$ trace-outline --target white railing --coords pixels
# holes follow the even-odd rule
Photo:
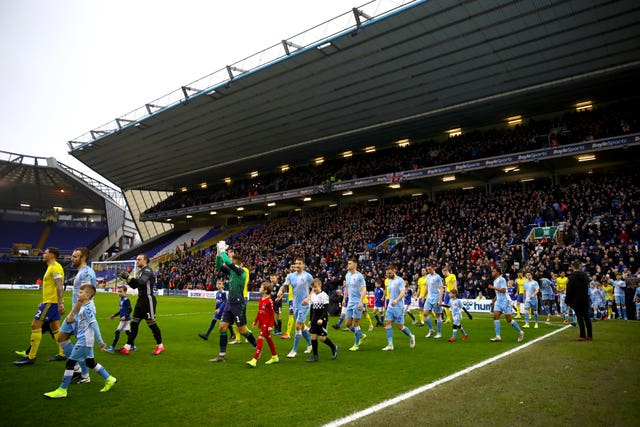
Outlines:
[[[409,7],[413,4],[422,3],[428,0],[374,0],[305,31],[280,42],[246,58],[227,66],[156,99],[114,120],[87,132],[68,142],[68,146],[71,152],[104,137],[120,131],[124,128],[131,126],[143,126],[142,120],[153,115],[186,102],[195,96],[215,93],[215,89],[225,85],[231,81],[300,52],[321,46],[328,41],[383,17]]]

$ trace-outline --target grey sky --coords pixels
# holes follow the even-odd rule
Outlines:
[[[211,1],[119,0],[106,1],[88,0],[21,0],[2,2],[0,6],[0,92],[2,96],[0,107],[0,149],[27,155],[53,157],[73,167],[86,172],[86,167],[67,154],[66,142],[186,84],[347,11],[367,0],[257,0]]]

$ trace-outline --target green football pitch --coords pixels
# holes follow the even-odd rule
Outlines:
[[[150,330],[143,323],[136,342],[138,350],[127,356],[95,351],[97,361],[119,380],[109,393],[99,393],[104,381],[93,371],[90,384],[71,385],[67,399],[47,400],[42,394],[57,388],[63,375],[64,362],[46,362],[57,350],[50,336],[44,335],[35,365],[14,367],[15,350],[23,350],[29,345],[30,323],[41,297],[41,292],[4,290],[0,292],[0,334],[2,341],[0,389],[4,392],[3,425],[66,425],[83,424],[112,426],[239,425],[292,426],[325,424],[448,376],[519,346],[516,332],[502,320],[502,343],[490,343],[494,325],[488,315],[475,315],[473,320],[462,319],[470,338],[466,341],[447,342],[452,326],[444,325],[442,340],[424,339],[426,330],[407,323],[417,338],[417,346],[410,350],[408,337],[394,329],[395,352],[380,351],[387,344],[384,329],[375,328],[355,353],[347,350],[353,343],[353,333],[330,329],[329,337],[341,347],[337,360],[331,360],[329,348],[319,344],[319,363],[306,363],[304,340],[295,359],[286,359],[293,342],[274,337],[281,363],[264,366],[270,355],[265,344],[262,357],[255,370],[244,363],[252,357],[253,349],[249,344],[229,345],[226,362],[217,364],[207,362],[218,353],[218,334],[214,331],[206,343],[196,335],[208,327],[215,301],[173,297],[158,297],[158,321],[167,351],[157,357],[150,354],[155,345]],[[637,378],[640,365],[640,322],[605,321],[594,324],[595,341],[576,344],[577,331],[571,327],[486,366],[357,421],[362,425],[555,425],[582,420],[582,425],[634,425],[640,386]],[[95,296],[102,337],[110,345],[117,322],[107,317],[117,311],[118,296],[102,293]],[[525,343],[564,327],[556,317],[550,326],[541,322],[539,329],[526,329]],[[257,305],[249,303],[248,318],[252,321]]]

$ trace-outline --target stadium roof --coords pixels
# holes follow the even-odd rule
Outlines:
[[[110,200],[110,206],[116,206],[123,211],[124,207],[124,199],[120,191],[112,188],[62,163],[57,162],[55,158],[45,158],[0,151],[0,207],[6,209],[25,209],[37,211],[51,211],[56,210],[64,212],[86,212],[90,209],[98,214],[105,213],[105,200]]]
[[[71,154],[121,188],[172,191],[247,173],[253,170],[275,170],[279,165],[307,163],[315,157],[336,155],[345,150],[359,150],[372,145],[388,145],[401,138],[433,137],[455,127],[474,128],[502,122],[516,113],[525,117],[573,108],[574,103],[588,99],[600,105],[623,97],[638,97],[640,68],[640,4],[623,0],[601,1],[568,0],[487,2],[480,0],[450,3],[432,0],[410,2],[395,9],[375,13],[387,2],[375,1],[184,87],[69,143]],[[329,36],[316,37],[318,27],[340,28]],[[257,56],[271,58],[259,63]]]

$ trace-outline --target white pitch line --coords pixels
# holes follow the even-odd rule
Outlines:
[[[477,369],[485,366],[528,347],[540,341],[571,327],[568,325],[554,331],[518,346],[510,350],[490,358],[450,375],[397,396],[379,403],[370,407],[333,421],[324,425],[324,427],[335,427],[344,425],[374,413],[431,389],[460,377]]]

